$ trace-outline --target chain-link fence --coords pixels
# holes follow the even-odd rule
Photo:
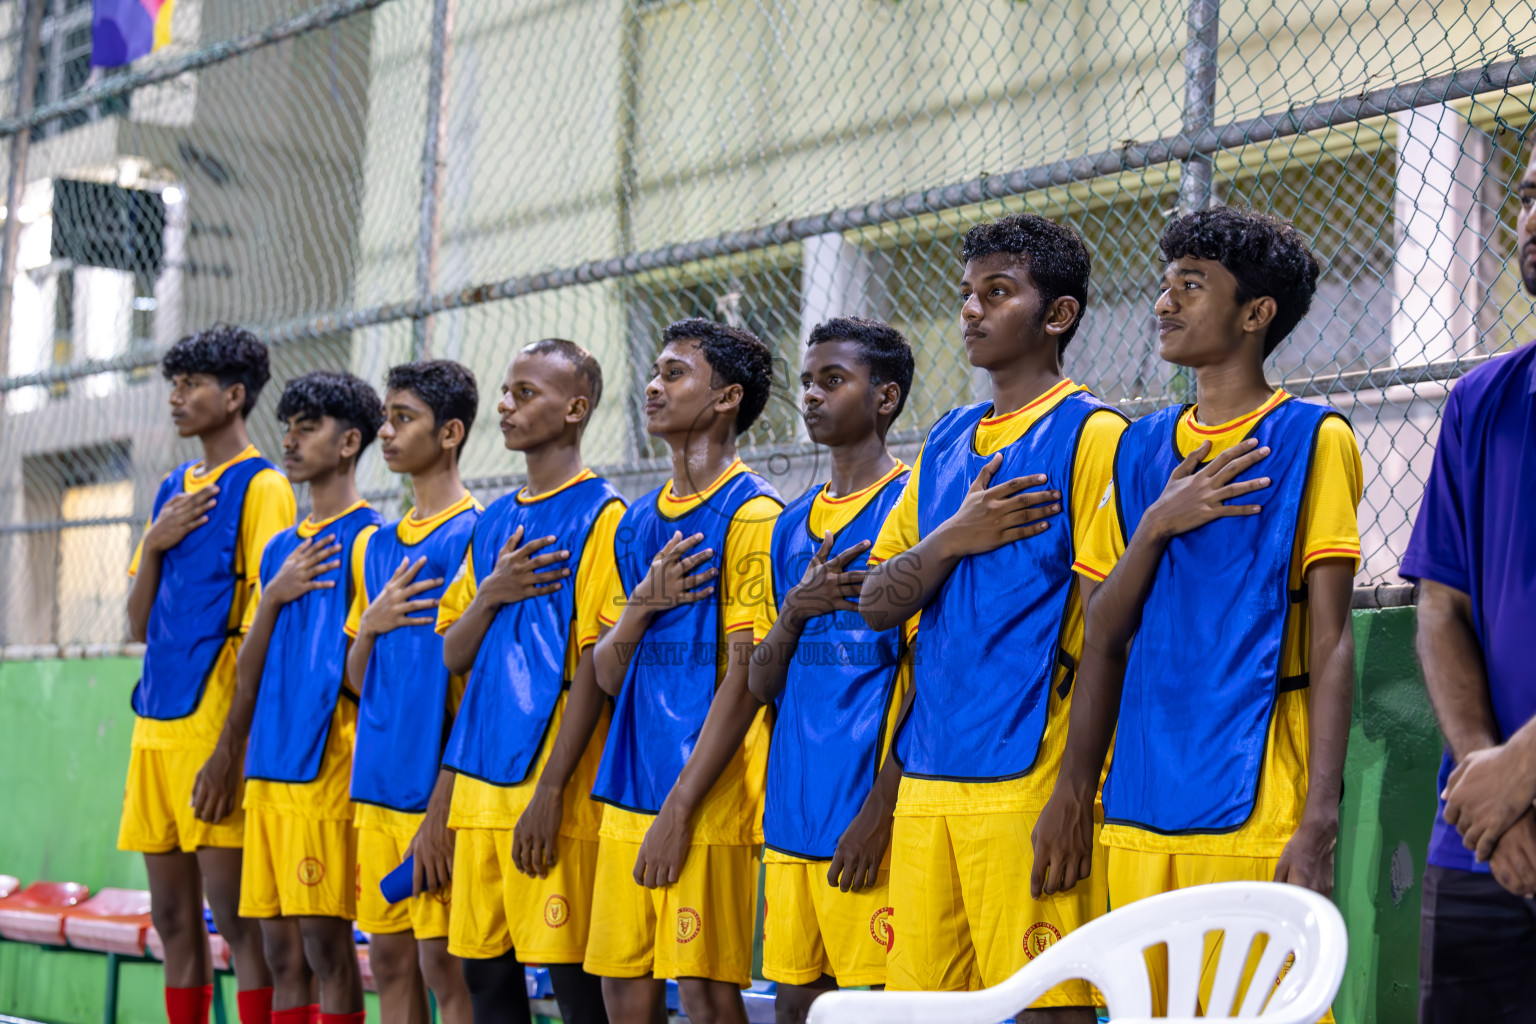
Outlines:
[[[907,457],[937,414],[986,393],[958,341],[958,238],[976,221],[1026,208],[1074,223],[1096,256],[1085,323],[1067,354],[1067,373],[1133,415],[1189,395],[1191,383],[1155,353],[1156,237],[1174,212],[1211,202],[1244,204],[1289,217],[1313,240],[1326,269],[1312,313],[1271,359],[1271,378],[1352,418],[1365,460],[1361,585],[1392,584],[1422,488],[1450,380],[1521,339],[1531,307],[1513,261],[1516,178],[1536,80],[1536,2],[1449,5],[1423,0],[1264,3],[1209,0],[506,0],[176,0],[170,45],[111,75],[90,68],[89,0],[0,1],[0,137],[10,154],[4,266],[11,279],[9,333],[0,340],[0,644],[116,644],[124,638],[125,566],[160,477],[195,450],[172,431],[155,359],[175,338],[219,320],[252,325],[273,344],[274,378],[252,419],[259,446],[277,451],[273,406],[284,378],[314,367],[347,367],[379,383],[387,366],[419,352],[459,359],[476,370],[484,397],[464,467],[486,500],[516,483],[521,467],[488,425],[504,369],[516,346],[549,334],[577,339],[600,356],[609,382],[586,455],[633,495],[667,472],[641,425],[638,394],[663,324],[696,313],[752,327],[781,357],[774,402],[746,440],[748,458],[792,495],[820,469],[795,417],[799,344],[815,321],[852,312],[890,319],[917,347],[918,377],[896,438]],[[364,461],[365,488],[397,508],[400,486],[372,453]]]

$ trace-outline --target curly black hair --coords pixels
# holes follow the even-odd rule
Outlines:
[[[249,330],[234,325],[218,324],[177,341],[162,358],[162,374],[168,380],[179,374],[206,374],[217,378],[221,387],[228,388],[239,382],[246,388],[241,415],[249,415],[270,375],[268,348]]]
[[[601,366],[591,352],[573,341],[550,337],[534,342],[524,347],[523,352],[536,355],[553,355],[563,359],[570,364],[576,376],[587,387],[589,402],[589,417],[599,404],[603,390],[603,375]]]
[[[476,378],[469,369],[452,360],[427,360],[392,366],[386,376],[386,389],[392,391],[409,391],[422,400],[433,413],[435,427],[456,419],[462,423],[466,440],[475,419],[479,400]]]
[[[1081,323],[1081,310],[1086,309],[1092,257],[1084,241],[1074,228],[1037,215],[1021,213],[1007,215],[995,221],[973,227],[964,238],[961,255],[965,262],[996,254],[1009,254],[1023,262],[1041,297],[1040,317],[1043,324],[1050,303],[1065,295],[1076,299],[1079,305],[1079,316],[1058,339],[1058,355],[1062,354]]]
[[[1307,314],[1322,267],[1304,237],[1287,220],[1248,209],[1232,207],[1216,207],[1189,213],[1170,222],[1158,243],[1165,261],[1188,257],[1216,261],[1233,274],[1237,281],[1236,300],[1241,304],[1265,295],[1274,299],[1278,309],[1263,342],[1263,354],[1267,357]]]
[[[761,414],[768,400],[772,378],[772,360],[768,349],[756,335],[747,330],[698,317],[676,321],[663,330],[663,344],[679,341],[697,341],[716,378],[727,384],[738,384],[743,388],[743,394],[736,418],[737,435],[745,433]]]
[[[359,453],[371,444],[384,420],[383,406],[378,394],[368,383],[349,373],[314,371],[286,382],[276,410],[278,421],[285,423],[293,417],[313,419],[329,416],[348,428],[357,428],[362,437]]]
[[[899,391],[899,399],[891,420],[900,415],[910,390],[915,368],[913,352],[906,338],[894,327],[881,321],[862,317],[833,317],[815,326],[808,337],[807,348],[831,341],[851,341],[857,346],[860,357],[869,369],[872,384],[897,383]]]

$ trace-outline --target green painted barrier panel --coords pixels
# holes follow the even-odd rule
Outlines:
[[[1413,609],[1356,612],[1357,698],[1345,779],[1335,898],[1348,922],[1351,944],[1349,966],[1334,1008],[1340,1024],[1372,1024],[1413,1020],[1416,1012],[1418,922],[1424,853],[1432,820],[1440,741],[1413,654]],[[133,721],[127,700],[140,666],[129,658],[74,661],[0,662],[0,870],[23,879],[85,882],[94,890],[108,886],[146,886],[142,857],[117,851],[115,842]],[[105,962],[101,956],[0,943],[0,1013],[63,1024],[97,1024],[105,991]],[[157,1024],[165,1020],[158,965],[123,966],[119,1024]],[[233,1020],[233,985],[225,979],[226,1002]],[[369,996],[370,1016],[377,1020],[377,1000]]]

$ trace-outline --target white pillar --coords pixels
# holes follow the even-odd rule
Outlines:
[[[815,325],[832,317],[853,315],[866,316],[876,315],[875,294],[880,285],[871,255],[836,232],[807,237],[802,243],[800,340],[803,347]]]
[[[1483,140],[1473,131],[1466,117],[1447,105],[1435,105],[1395,114],[1398,159],[1394,204],[1396,253],[1392,281],[1397,302],[1390,329],[1396,365],[1403,366],[1442,361],[1477,351],[1478,342],[1476,314],[1484,293],[1476,271],[1484,240],[1479,236],[1475,202],[1484,167],[1477,155]]]

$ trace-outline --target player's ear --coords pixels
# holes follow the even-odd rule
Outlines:
[[[877,410],[878,415],[894,416],[901,399],[900,385],[892,381],[876,385],[878,399]]]
[[[584,422],[590,413],[591,407],[590,399],[584,395],[575,395],[568,400],[567,409],[564,419],[568,423],[579,424]]]
[[[1077,299],[1071,296],[1060,296],[1047,307],[1044,325],[1047,334],[1058,336],[1066,332],[1075,324],[1081,313],[1081,305]]]
[[[462,419],[452,418],[444,423],[439,429],[440,444],[443,449],[456,449],[462,445],[466,436],[466,432]]]
[[[1243,311],[1242,322],[1244,332],[1260,334],[1265,333],[1279,311],[1274,297],[1260,296],[1246,303]]]
[[[232,414],[242,410],[245,402],[246,394],[246,388],[244,382],[238,382],[224,389],[224,401],[226,414]]]
[[[355,427],[350,427],[343,431],[339,439],[338,453],[343,460],[353,459],[360,453],[362,446],[361,430]]]
[[[744,390],[740,384],[732,383],[724,386],[717,395],[713,406],[716,412],[723,414],[734,411],[740,404],[743,398]]]

